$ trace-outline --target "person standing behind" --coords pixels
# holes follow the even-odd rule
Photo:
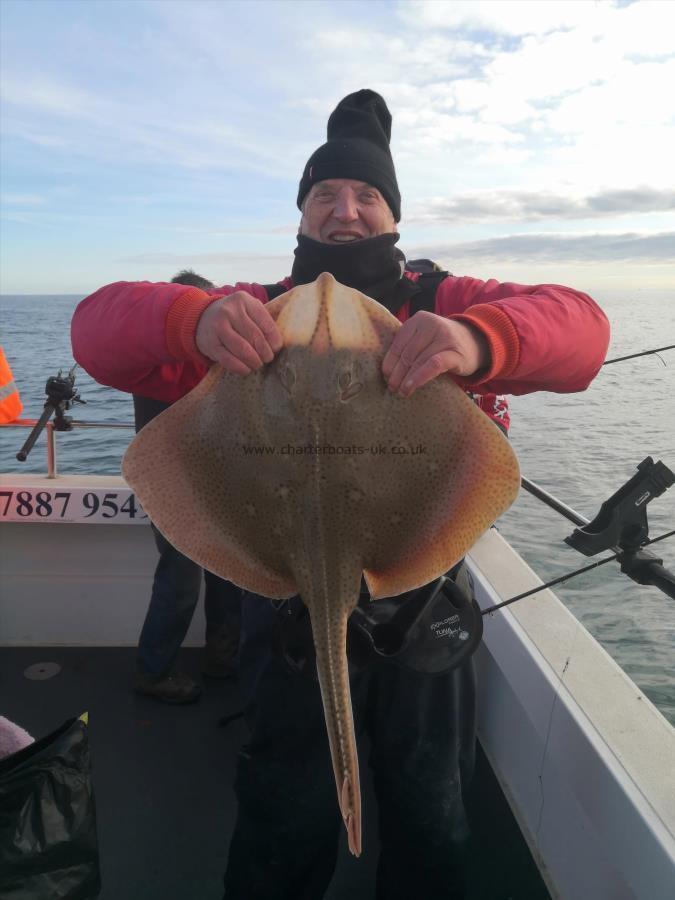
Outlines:
[[[151,525],[159,555],[154,577],[151,599],[139,640],[135,691],[167,703],[184,704],[196,701],[202,692],[199,684],[189,676],[174,669],[177,656],[191,622],[198,601],[202,575],[202,568],[183,555],[168,542],[156,527]],[[205,594],[206,640],[202,674],[208,677],[225,678],[234,675],[239,641],[241,590],[234,585],[204,570]],[[133,394],[136,432],[172,404]],[[170,282],[212,290],[214,284],[191,270],[181,270]]]

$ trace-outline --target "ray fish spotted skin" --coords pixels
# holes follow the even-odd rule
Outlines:
[[[357,602],[362,574],[374,600],[418,588],[450,569],[515,499],[520,481],[517,460],[506,438],[447,375],[439,377],[406,399],[389,391],[381,374],[382,360],[400,324],[382,305],[323,273],[314,283],[297,287],[268,304],[285,344],[272,363],[245,377],[229,374],[216,364],[193,391],[145,427],[128,448],[122,471],[154,523],[173,545],[203,567],[248,590],[277,600],[299,594],[310,612],[319,679],[339,803],[352,853],[361,853],[361,799],[346,652],[347,621]]]

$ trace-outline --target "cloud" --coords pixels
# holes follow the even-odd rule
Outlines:
[[[136,254],[117,259],[118,263],[177,266],[204,264],[226,265],[230,266],[234,265],[239,266],[240,273],[253,265],[275,263],[282,264],[282,268],[289,265],[289,253],[281,254],[247,252],[220,252],[204,253],[182,252],[169,252]]]
[[[179,270],[189,268],[210,279],[216,285],[234,284],[240,280],[262,283],[273,283],[290,274],[293,256],[290,250],[284,253],[264,252],[193,252],[189,251],[151,252],[126,256],[112,261],[108,270],[110,280],[135,280],[167,281]]]
[[[46,202],[46,197],[35,194],[3,193],[0,196],[0,204],[7,206],[40,206]]]
[[[672,185],[674,94],[664,86],[675,81],[671,34],[675,24],[675,5],[649,2],[621,3],[439,2],[400,3],[398,12],[412,32],[403,38],[378,23],[376,28],[362,29],[355,23],[316,32],[305,41],[315,79],[306,102],[316,118],[345,92],[367,84],[383,92],[394,114],[393,149],[401,181],[418,189],[424,179],[447,186],[479,189],[493,181],[496,170],[505,186],[526,188],[534,183],[555,192],[590,192],[599,185],[642,183],[647,172],[652,184]],[[377,45],[377,55],[367,49]]]
[[[418,211],[412,211],[406,218],[406,223],[419,224],[437,224],[473,221],[535,221],[545,219],[588,219],[630,214],[661,212],[675,209],[675,190],[658,189],[645,186],[628,189],[605,190],[586,197],[576,198],[562,194],[521,191],[486,191],[456,196],[452,199],[434,199],[419,204]]]
[[[549,0],[545,3],[534,3],[529,0],[509,0],[508,4],[499,0],[421,0],[407,0],[399,5],[399,15],[409,27],[417,29],[431,27],[445,29],[467,29],[492,34],[513,35],[534,34],[539,35],[566,28],[576,27],[586,23],[599,13],[592,8],[601,4],[581,3],[571,3],[566,0]],[[604,3],[600,5],[614,7],[613,3]]]
[[[663,232],[652,234],[640,234],[636,233],[569,235],[551,233],[531,234],[519,234],[503,237],[453,244],[417,247],[409,256],[425,256],[442,262],[446,260],[479,260],[484,262],[571,263],[606,263],[615,262],[658,263],[675,262],[675,232]]]
[[[649,56],[659,53],[672,54],[672,25],[675,15],[671,5],[660,0],[639,0],[627,3],[620,0],[595,0],[591,2],[570,2],[566,0],[552,0],[536,3],[531,0],[509,0],[508,4],[500,0],[401,0],[397,11],[399,19],[412,31],[425,31],[431,28],[444,32],[469,31],[476,39],[481,38],[486,43],[494,43],[495,38],[507,39],[529,36],[540,38],[553,34],[577,34],[585,31],[596,38],[608,35],[633,55],[644,53]],[[573,69],[580,60],[574,59],[575,66],[567,66],[564,74],[573,75]]]
[[[260,174],[294,181],[309,152],[323,138],[326,112],[348,91],[368,84],[384,93],[394,113],[394,150],[404,175],[423,164],[444,181],[464,169],[464,186],[482,187],[485,173],[503,158],[513,180],[524,184],[530,170],[517,172],[513,162],[534,159],[537,174],[575,175],[591,186],[605,167],[628,169],[629,183],[639,179],[639,168],[649,167],[650,180],[669,177],[673,149],[657,123],[667,121],[671,97],[662,87],[675,79],[667,60],[645,65],[644,59],[670,48],[669,5],[640,2],[627,6],[614,3],[438,2],[401,3],[397,11],[415,31],[413,39],[401,30],[398,19],[346,4],[351,14],[342,16],[327,4],[314,4],[312,22],[301,29],[305,4],[254,4],[267,10],[261,33],[271,42],[275,28],[292,41],[283,63],[268,77],[256,62],[269,60],[265,42],[243,48],[234,39],[223,54],[223,29],[248,27],[258,14],[241,4],[181,3],[138,5],[153,27],[134,27],[132,39],[122,42],[114,30],[101,42],[96,31],[79,33],[79,44],[96,48],[97,58],[83,61],[105,76],[96,83],[72,67],[59,71],[58,61],[40,53],[28,74],[16,50],[3,76],[6,132],[38,145],[50,142],[74,155],[103,161],[217,171],[241,171],[248,179]],[[485,40],[496,31],[520,40]],[[281,21],[291,16],[293,28]]]
[[[15,78],[5,73],[2,80],[1,96],[3,102],[19,107],[26,107],[45,113],[65,116],[69,118],[94,116],[96,107],[95,96],[91,93],[63,82],[59,83],[37,76]]]
[[[637,188],[633,189],[606,191],[595,196],[588,198],[587,204],[599,213],[648,212],[675,209],[675,190],[667,190],[661,191],[648,188]]]
[[[625,233],[571,235],[555,233],[518,234],[497,238],[451,244],[419,245],[406,251],[410,259],[421,256],[441,261],[457,259],[509,262],[620,262],[663,263],[675,260],[675,232],[662,232],[651,234]],[[291,260],[290,252],[278,253],[241,252],[201,253],[185,252],[169,252],[134,254],[114,261],[121,264],[173,267],[196,266],[223,266],[240,274],[262,269],[286,272]]]
[[[255,115],[239,124],[228,118],[213,116],[209,110],[200,115],[197,109],[188,115],[186,106],[172,115],[168,113],[166,96],[152,93],[128,93],[80,88],[68,83],[68,75],[33,71],[25,76],[2,75],[3,133],[5,137],[17,138],[39,146],[63,149],[73,155],[107,163],[159,164],[197,170],[241,170],[254,174],[275,175],[289,165],[287,153],[280,155],[274,143],[260,139]],[[291,169],[295,176],[300,163]],[[213,106],[210,99],[201,105]]]

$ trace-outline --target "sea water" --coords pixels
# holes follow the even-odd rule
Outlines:
[[[590,519],[594,517],[603,501],[634,474],[637,464],[650,455],[675,471],[675,350],[605,366],[587,391],[575,394],[538,393],[510,399],[512,423],[510,437],[518,455],[523,474]],[[555,589],[558,596],[667,717],[675,725],[675,602],[655,588],[639,586],[622,574],[612,562]],[[73,365],[69,334],[70,318],[80,296],[14,296],[0,296],[0,335],[24,404],[24,416],[37,418],[42,411],[46,378]],[[545,582],[590,562],[563,542],[574,526],[525,491],[499,523],[499,529]],[[675,292],[641,290],[629,292],[598,292],[596,298],[607,314],[613,330],[609,358],[675,343]],[[119,474],[121,457],[134,432],[130,430],[77,430],[57,437],[59,473]],[[68,414],[87,422],[133,422],[131,397],[95,383],[83,370],[76,369],[76,385],[87,405],[78,405]],[[24,464],[14,457],[29,432],[16,429],[0,429],[0,471],[43,472],[47,466],[44,434]],[[648,506],[651,538],[675,528],[675,486]],[[658,544],[652,549],[675,571],[675,538]]]

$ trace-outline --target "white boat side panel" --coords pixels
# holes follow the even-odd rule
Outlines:
[[[481,739],[553,893],[564,898],[672,898],[675,886],[675,731],[643,694],[552,593],[547,591],[488,617],[478,660],[481,674],[479,716]],[[541,582],[494,530],[475,545],[470,560],[479,601],[484,608]]]
[[[478,655],[480,726],[481,742],[552,896],[564,900],[621,900],[638,896],[627,888],[622,874],[608,855],[608,843],[588,819],[563,773],[557,772],[551,762],[542,771],[543,744],[526,708],[484,645]]]
[[[672,835],[658,818],[653,807],[641,792],[640,785],[630,778],[588,722],[581,732],[575,704],[558,697],[553,710],[550,734],[541,772],[543,800],[538,838],[542,856],[549,860],[557,859],[560,870],[570,873],[574,866],[581,875],[579,897],[592,897],[601,900],[622,900],[626,898],[649,898],[653,900],[672,900],[675,887],[675,848]],[[569,858],[569,840],[561,828],[561,822],[568,822],[570,827],[578,830],[575,858]]]
[[[136,646],[149,600],[157,554],[150,528],[122,525],[112,528],[81,524],[66,528],[47,523],[31,524],[1,522],[0,527],[0,646]],[[185,642],[186,646],[203,646],[204,628],[203,603],[199,602]]]

